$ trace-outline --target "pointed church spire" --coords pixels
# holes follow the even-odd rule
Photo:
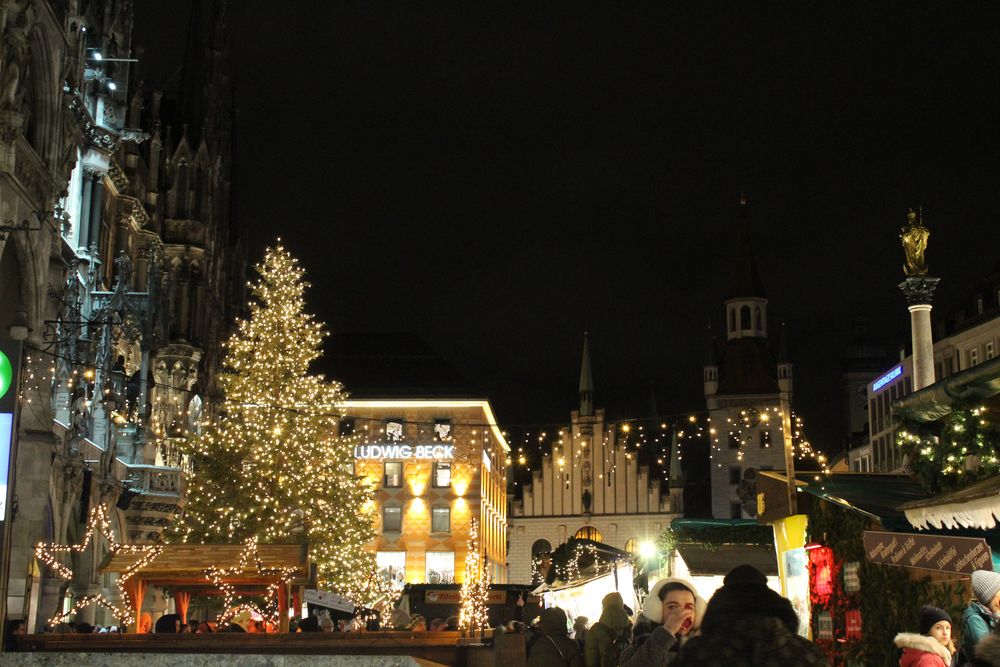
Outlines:
[[[678,488],[683,488],[683,474],[680,462],[680,451],[677,428],[675,424],[672,435],[671,454],[669,473],[669,486],[671,489]]]
[[[711,322],[708,323],[708,343],[706,365],[711,366],[717,365],[718,361],[717,351],[716,348],[717,342],[712,330]]]
[[[727,298],[752,297],[767,298],[752,250],[749,227],[747,216],[748,202],[741,189],[739,202],[740,218],[739,245],[735,262],[732,270]]]
[[[593,382],[590,359],[588,333],[585,331],[584,339],[579,388],[580,401],[579,416],[593,416]]]

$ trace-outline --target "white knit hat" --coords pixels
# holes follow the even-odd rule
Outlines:
[[[662,623],[663,604],[659,596],[660,590],[669,583],[677,583],[687,587],[695,596],[695,626],[699,625],[705,613],[706,603],[704,599],[699,596],[695,587],[691,582],[678,578],[668,577],[659,580],[652,586],[642,608],[642,615],[655,623]]]

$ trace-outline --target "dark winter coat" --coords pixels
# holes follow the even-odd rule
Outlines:
[[[991,634],[987,636],[975,646],[975,659],[967,664],[977,667],[1000,667],[1000,635],[995,634]]]
[[[541,635],[533,642],[527,660],[527,667],[583,667],[582,653],[576,642],[568,637],[567,618],[565,611],[557,607],[546,609],[541,612],[540,631]]]
[[[933,637],[914,633],[899,633],[895,638],[894,642],[896,646],[904,650],[899,662],[900,667],[950,667],[952,659],[952,653]]]
[[[632,645],[627,648],[622,654],[620,663],[621,667],[663,667],[676,664],[679,656],[678,646],[678,639],[661,625],[654,625],[640,614],[639,621],[633,629]]]
[[[601,667],[604,661],[604,657],[612,648],[616,640],[626,632],[630,620],[624,609],[623,599],[618,592],[607,594],[602,602],[602,614],[599,621],[588,630],[585,637],[584,658],[586,667]]]
[[[709,602],[701,626],[701,635],[690,640],[682,649],[679,664],[683,667],[722,665],[729,667],[777,667],[791,665],[806,667],[830,664],[826,656],[818,646],[797,634],[799,620],[790,602],[766,586],[764,575],[746,565],[726,575],[726,584],[715,593]]]
[[[966,656],[970,657],[975,655],[975,646],[984,638],[996,629],[997,625],[996,617],[983,605],[977,600],[972,600],[964,611],[962,617],[962,648]]]

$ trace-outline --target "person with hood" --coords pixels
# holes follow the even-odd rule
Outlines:
[[[608,665],[618,665],[620,655],[629,642],[628,632],[629,618],[625,610],[623,599],[619,592],[613,592],[606,595],[602,601],[602,613],[599,620],[587,631],[585,638],[584,655],[585,667],[604,667]]]
[[[962,618],[962,653],[965,660],[971,660],[976,653],[975,646],[985,637],[995,630],[997,626],[997,615],[1000,610],[1000,574],[986,570],[975,570],[971,576],[974,597],[964,611]]]
[[[943,610],[926,604],[920,610],[919,633],[898,633],[894,641],[895,645],[904,650],[899,662],[900,667],[951,667],[954,645],[951,640],[951,617]]]
[[[583,667],[582,655],[578,646],[574,640],[568,637],[568,618],[566,612],[557,606],[542,611],[540,617],[540,635],[533,643],[528,654],[527,667]]]
[[[797,634],[799,619],[790,602],[767,586],[766,576],[754,567],[742,564],[729,572],[724,579],[724,585],[711,597],[700,627],[700,635],[690,640],[683,648],[679,664],[688,667],[724,665],[728,667],[782,667],[795,664],[800,667],[827,666],[831,663],[819,647]]]
[[[706,602],[697,595],[694,585],[685,580],[669,577],[658,581],[652,586],[632,629],[632,643],[621,654],[621,667],[663,667],[677,662],[681,643],[696,629],[703,616]]]

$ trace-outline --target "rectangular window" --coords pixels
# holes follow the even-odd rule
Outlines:
[[[404,423],[403,419],[393,418],[385,421],[385,425],[384,426],[386,439],[389,441],[394,442],[402,440],[404,436]]]
[[[339,423],[339,432],[340,436],[345,437],[354,435],[356,426],[354,418],[346,417],[348,418],[342,418]]]
[[[742,478],[742,474],[741,467],[737,466],[731,466],[729,469],[729,480],[730,484],[739,484]]]
[[[436,533],[450,533],[450,507],[432,507],[432,521],[431,532]]]
[[[403,464],[400,462],[385,462],[384,467],[384,488],[398,488],[402,486],[402,468]]]
[[[976,303],[977,307],[977,313],[981,315],[984,311],[984,301],[982,297],[978,298]]]
[[[402,508],[397,506],[387,506],[383,508],[383,533],[390,532],[401,532]]]
[[[994,358],[995,352],[994,342],[990,341],[985,344],[985,356],[987,360]]]
[[[729,434],[729,449],[738,449],[740,446],[740,439],[738,434],[731,432]]]
[[[736,502],[732,502],[730,505],[730,510],[731,518],[738,519],[742,518],[742,507],[740,503]]]
[[[771,444],[771,433],[769,429],[764,429],[760,431],[759,439],[760,443],[760,448],[769,448]]]
[[[378,575],[386,582],[393,586],[402,587],[405,582],[405,568],[406,554],[402,551],[380,551],[376,553],[376,559]]]
[[[426,552],[426,583],[437,584],[454,583],[455,559],[454,552]]]
[[[436,462],[433,464],[432,479],[432,487],[439,488],[451,487],[451,462]]]
[[[435,419],[434,424],[434,441],[444,442],[452,440],[452,421],[449,419]]]
[[[978,364],[979,360],[978,347],[968,350],[969,367],[974,366]]]

